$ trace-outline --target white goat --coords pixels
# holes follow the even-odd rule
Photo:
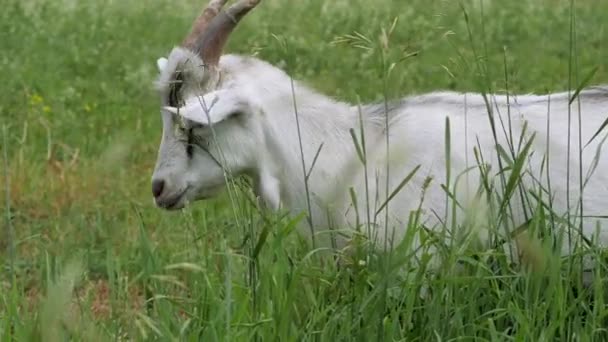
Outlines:
[[[594,136],[608,114],[608,86],[582,90],[571,105],[572,94],[567,92],[541,96],[488,96],[486,101],[482,95],[442,92],[410,97],[387,104],[357,106],[335,101],[296,82],[278,68],[256,58],[222,54],[222,48],[236,24],[259,0],[241,1],[221,12],[226,0],[212,0],[194,24],[190,35],[165,58],[159,59],[160,76],[158,82],[162,103],[163,134],[151,187],[157,205],[165,209],[180,209],[188,203],[213,196],[226,184],[225,172],[232,176],[249,175],[254,182],[254,193],[271,209],[285,208],[295,214],[306,210],[317,233],[332,227],[353,228],[358,223],[375,239],[403,239],[411,212],[420,210],[422,222],[428,227],[439,227],[450,222],[453,212],[446,204],[446,164],[450,167],[451,181],[447,187],[458,202],[458,223],[470,213],[468,207],[478,211],[488,199],[481,194],[482,180],[487,178],[497,193],[505,193],[510,173],[506,167],[517,168],[517,151],[523,156],[520,183],[524,189],[534,189],[544,203],[550,203],[558,216],[570,211],[573,217],[581,217],[579,204],[583,203],[583,232],[588,237],[594,236],[598,221],[608,213],[608,161],[601,148],[605,135]],[[511,228],[523,224],[530,215],[523,208],[536,209],[539,202],[521,204],[522,198],[533,199],[529,194],[510,193],[513,213],[509,217]],[[450,140],[449,165],[446,161],[446,118],[449,118]],[[608,242],[605,221],[599,233],[599,241]],[[357,152],[351,130],[355,132],[362,153]],[[506,182],[500,182],[500,159],[503,165]],[[491,129],[489,110],[495,122],[496,136]],[[582,119],[579,138],[578,102]],[[582,142],[582,160],[579,160],[578,143]],[[308,224],[303,224],[303,232],[310,235]],[[584,189],[581,203],[579,190],[582,181]],[[365,167],[358,156],[364,153]],[[362,130],[367,143],[362,145]],[[412,175],[406,183],[402,182],[407,175]],[[579,177],[582,162],[583,180]]]

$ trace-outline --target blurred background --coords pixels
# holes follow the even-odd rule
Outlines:
[[[153,206],[149,183],[161,134],[159,99],[152,85],[157,75],[156,60],[181,41],[206,1],[3,0],[0,13],[0,112],[2,168],[0,207],[2,211],[0,248],[3,270],[0,279],[0,336],[26,340],[34,336],[95,336],[95,340],[123,336],[135,339],[181,337],[248,340],[252,336],[303,336],[332,324],[336,337],[344,323],[328,319],[339,304],[326,305],[316,300],[350,292],[332,287],[338,274],[313,263],[304,267],[303,278],[291,284],[292,265],[305,259],[306,249],[295,234],[273,237],[258,266],[262,270],[253,288],[249,264],[242,258],[230,256],[263,226],[256,212],[245,204],[238,221],[225,196],[196,204],[182,213],[162,212]],[[292,76],[329,95],[350,102],[380,101],[385,93],[381,55],[391,62],[399,62],[387,80],[387,94],[395,97],[437,90],[482,91],[481,78],[497,92],[542,93],[576,88],[594,68],[592,84],[608,83],[608,1],[581,1],[535,0],[531,1],[359,0],[266,0],[243,20],[229,41],[227,52],[255,55],[287,70]],[[434,322],[447,336],[461,331],[441,326],[442,315]],[[388,40],[381,38],[398,17]]]

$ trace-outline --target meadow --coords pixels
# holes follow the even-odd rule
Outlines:
[[[205,1],[143,1],[3,0],[0,13],[0,166],[0,208],[2,213],[0,243],[0,341],[120,340],[259,341],[507,340],[528,341],[571,340],[590,341],[608,339],[607,270],[598,264],[590,288],[579,285],[582,273],[569,258],[543,257],[544,268],[536,273],[507,263],[497,250],[476,255],[467,249],[448,250],[441,270],[410,269],[414,282],[403,283],[392,274],[395,258],[363,256],[342,267],[319,257],[294,229],[301,217],[272,216],[253,207],[245,190],[232,202],[224,195],[177,212],[160,211],[152,203],[150,181],[161,133],[158,96],[152,85],[157,75],[156,60],[181,41]],[[574,89],[587,80],[593,84],[608,84],[608,1],[374,0],[264,0],[238,27],[227,46],[229,52],[255,55],[285,69],[294,77],[331,96],[353,102],[368,102],[437,90],[542,93]],[[455,273],[455,262],[466,265]],[[395,62],[387,77],[386,65]],[[423,286],[429,295],[420,297]]]

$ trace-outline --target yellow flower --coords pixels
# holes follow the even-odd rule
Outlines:
[[[34,94],[30,96],[30,101],[32,105],[34,105],[42,103],[44,101],[42,97],[41,96],[37,94]]]
[[[43,112],[48,113],[52,110],[51,109],[50,106],[45,105],[44,107],[43,105]]]

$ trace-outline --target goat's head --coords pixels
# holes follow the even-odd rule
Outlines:
[[[158,83],[161,99],[161,111],[163,126],[163,132],[154,173],[152,177],[152,193],[158,206],[167,209],[178,209],[183,207],[186,203],[211,196],[221,189],[225,183],[224,170],[231,167],[220,163],[217,158],[219,151],[214,151],[216,144],[209,142],[212,138],[212,131],[221,131],[227,127],[207,127],[193,122],[167,109],[179,107],[192,103],[201,96],[217,89],[220,81],[219,59],[229,35],[242,17],[260,2],[260,0],[240,0],[224,11],[221,10],[228,0],[211,0],[194,23],[190,32],[179,47],[175,47],[168,57],[159,59],[157,63],[160,71]]]

